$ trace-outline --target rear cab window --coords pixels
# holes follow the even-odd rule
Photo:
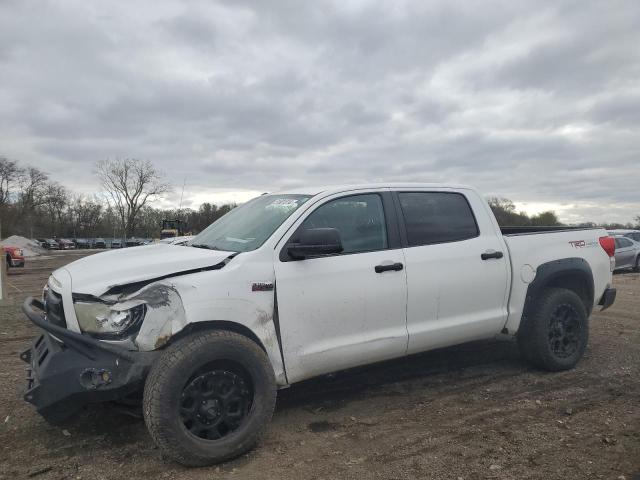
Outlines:
[[[461,241],[474,238],[479,236],[479,229],[469,202],[463,194],[456,192],[398,192],[398,198],[406,230],[408,247]]]

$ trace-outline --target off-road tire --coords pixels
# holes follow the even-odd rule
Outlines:
[[[167,348],[153,366],[146,380],[143,399],[143,411],[145,422],[152,438],[165,457],[187,466],[204,466],[222,462],[238,456],[250,450],[264,432],[273,414],[276,398],[276,384],[273,369],[266,354],[258,344],[246,337],[230,331],[213,330],[208,332],[195,333],[180,340]],[[218,440],[201,439],[187,430],[180,413],[183,391],[195,375],[204,368],[217,362],[232,362],[242,368],[252,391],[252,398],[248,412],[238,427]]]
[[[580,297],[573,291],[561,288],[546,288],[539,296],[534,305],[532,305],[517,334],[517,341],[522,357],[538,368],[549,371],[561,371],[573,368],[582,357],[586,349],[588,341],[588,315],[586,307]],[[571,316],[571,324],[576,327],[569,330],[574,341],[566,344],[557,341],[556,328],[551,325],[557,324],[557,317]],[[570,344],[575,344],[570,353],[564,352],[558,353],[554,350],[560,350]]]

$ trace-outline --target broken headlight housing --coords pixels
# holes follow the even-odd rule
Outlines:
[[[144,317],[145,311],[145,305],[138,305],[128,309],[119,310],[106,303],[82,301],[76,301],[74,304],[76,316],[80,327],[83,333],[87,333],[94,336],[105,338],[120,338],[140,326]]]

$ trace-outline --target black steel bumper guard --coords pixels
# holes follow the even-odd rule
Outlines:
[[[43,334],[36,338],[31,347],[20,355],[21,359],[27,363],[27,387],[23,398],[35,406],[37,410],[44,418],[53,423],[57,423],[71,416],[87,404],[121,399],[143,388],[145,378],[152,364],[160,352],[135,352],[78,333],[50,323],[46,319],[42,302],[29,296],[25,301],[22,308],[27,317],[38,327],[44,330]]]

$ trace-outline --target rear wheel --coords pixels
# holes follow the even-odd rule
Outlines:
[[[635,263],[633,270],[635,272],[640,272],[640,255],[636,258]]]
[[[529,316],[525,319],[518,333],[518,344],[524,358],[539,368],[551,371],[558,371],[573,368],[584,354],[588,340],[588,320],[587,311],[581,299],[575,292],[560,288],[550,288],[544,290]]]
[[[236,333],[224,331],[212,331],[187,337],[168,348],[154,366],[146,381],[144,395],[144,417],[151,436],[166,457],[188,466],[202,466],[221,462],[245,453],[254,445],[270,420],[275,406],[276,386],[272,367],[265,352],[253,341]]]

